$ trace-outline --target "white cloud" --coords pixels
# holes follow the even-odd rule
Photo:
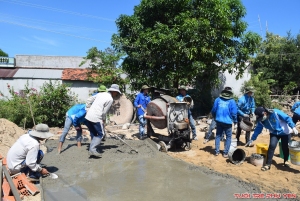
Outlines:
[[[38,42],[44,43],[48,45],[54,46],[58,46],[58,42],[52,39],[37,37],[38,36],[33,36],[34,39]]]

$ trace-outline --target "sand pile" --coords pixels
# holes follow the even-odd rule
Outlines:
[[[0,118],[0,154],[4,156],[6,156],[7,153],[9,149],[19,137],[23,134],[24,134],[24,130],[22,129],[12,122],[6,119]]]

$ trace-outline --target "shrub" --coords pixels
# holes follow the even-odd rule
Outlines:
[[[259,74],[252,74],[250,80],[245,82],[244,83],[241,89],[241,93],[245,91],[245,87],[249,86],[253,86],[255,88],[254,99],[255,97],[256,107],[261,106],[263,106],[269,108],[274,108],[274,107],[278,108],[278,104],[272,103],[270,95],[271,94],[270,85],[272,85],[275,81],[271,79],[267,80],[263,79],[262,77],[262,73],[257,73]]]
[[[0,118],[5,118],[15,123],[20,126],[31,127],[34,125],[30,109],[31,106],[34,119],[36,124],[41,123],[49,124],[47,126],[63,126],[66,112],[72,105],[76,103],[77,98],[74,94],[70,92],[67,85],[56,82],[49,81],[49,82],[44,83],[39,92],[36,89],[28,87],[28,82],[25,86],[25,89],[22,94],[15,92],[13,87],[7,86],[9,90],[11,97],[5,100],[1,100],[0,105]]]

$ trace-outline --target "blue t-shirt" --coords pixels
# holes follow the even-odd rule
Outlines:
[[[237,107],[235,102],[234,99],[227,99],[220,97],[218,97],[215,101],[211,112],[215,120],[215,121],[227,124],[237,123]]]
[[[134,105],[137,109],[137,112],[138,116],[144,115],[144,113],[145,113],[141,107],[139,108],[136,107],[139,105],[141,105],[146,111],[147,106],[149,103],[151,101],[149,96],[147,95],[149,94],[144,95],[144,93],[140,92],[136,97],[134,101]]]

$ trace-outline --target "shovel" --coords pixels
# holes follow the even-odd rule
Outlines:
[[[110,136],[115,136],[113,137],[117,138],[125,144],[129,146],[131,149],[137,153],[139,152],[128,144],[122,139],[117,135],[111,133],[111,131],[110,131],[106,129],[106,130]]]

